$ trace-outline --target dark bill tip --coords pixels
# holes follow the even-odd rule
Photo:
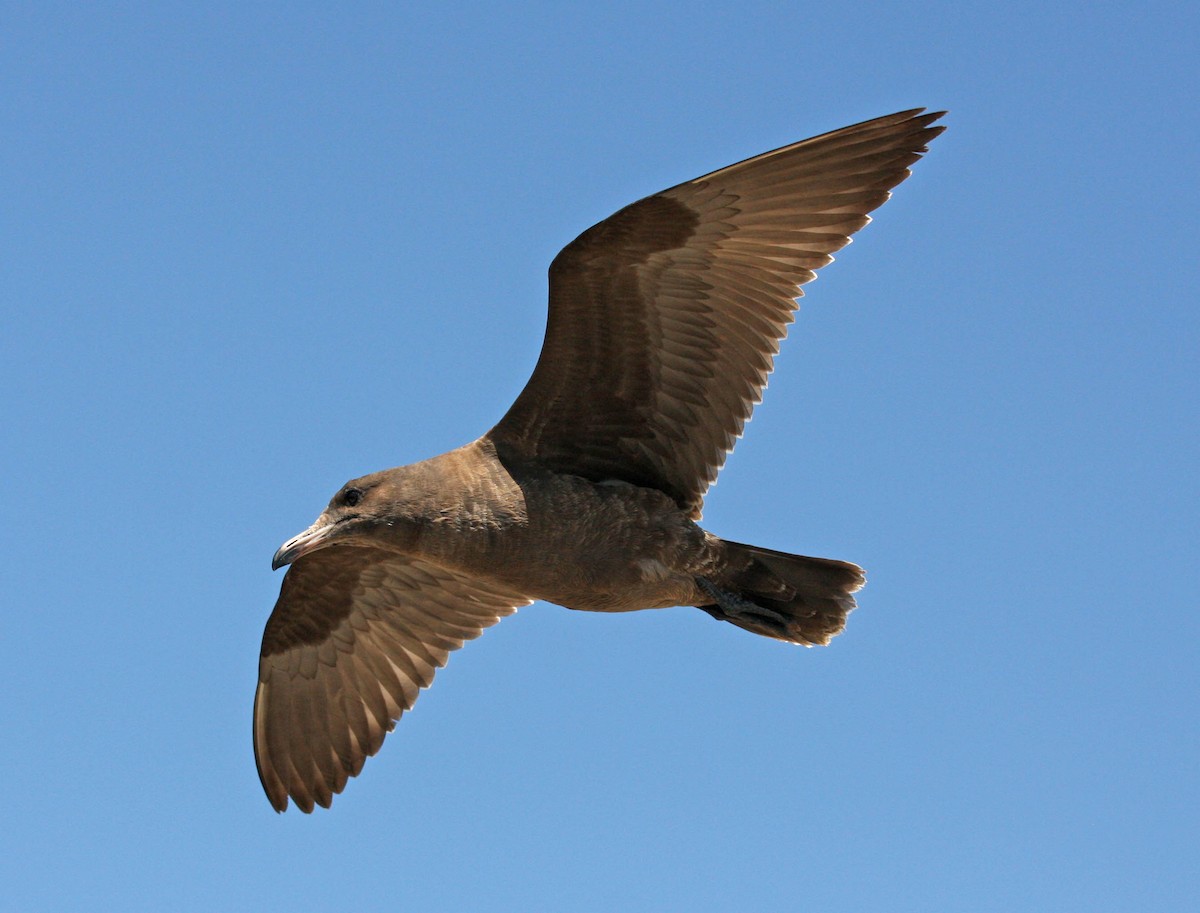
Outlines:
[[[272,559],[271,566],[273,571],[290,564],[294,558],[293,550],[289,548],[287,543],[277,550]]]

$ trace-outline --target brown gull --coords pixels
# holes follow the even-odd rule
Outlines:
[[[290,566],[263,638],[253,719],[254,749],[262,783],[274,808],[329,806],[456,648],[519,607],[540,599],[579,611],[617,612],[685,605],[763,636],[804,645],[825,644],[842,630],[865,575],[856,564],[799,556],[723,540],[698,526],[703,499],[759,399],[804,285],[860,230],[944,127],[931,125],[942,115],[915,109],[861,123],[763,154],[640,200],[584,232],[557,255],[549,271],[549,315],[544,344],[532,377],[506,415],[484,436],[448,454],[354,479],[341,488],[311,527],[279,548],[272,567]]]

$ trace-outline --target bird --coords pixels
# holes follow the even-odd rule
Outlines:
[[[473,442],[434,458],[352,479],[337,491],[312,526],[284,543],[273,556],[272,569],[289,566],[262,639],[253,713],[253,744],[259,777],[274,810],[328,808],[454,651],[518,608],[540,600],[575,610],[613,613],[687,605],[760,636],[801,645],[825,645],[842,630],[866,576],[858,565],[722,540],[699,525],[703,501],[761,396],[806,284],[889,197],[944,126],[934,124],[944,113],[915,108],[845,127],[753,157],[636,201],[578,235],[550,264],[547,330],[532,377],[499,423]]]

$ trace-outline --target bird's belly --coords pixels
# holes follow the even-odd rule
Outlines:
[[[587,570],[587,579],[581,580],[578,572],[560,576],[551,574],[541,581],[536,598],[575,610],[599,612],[622,612],[673,606],[693,602],[695,595],[694,577],[673,571],[655,559],[644,559],[590,566],[580,563]]]
[[[687,570],[691,557],[685,549],[665,549],[656,541],[614,541],[614,537],[607,538],[593,528],[573,541],[561,541],[556,548],[547,550],[539,545],[524,553],[518,561],[505,560],[492,567],[489,573],[502,575],[509,585],[532,597],[576,610],[602,612],[620,612],[679,605],[692,601],[695,591],[693,576]]]

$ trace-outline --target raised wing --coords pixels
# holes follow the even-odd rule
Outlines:
[[[914,109],[838,130],[736,164],[634,203],[583,233],[557,256],[550,269],[549,317],[544,345],[531,380],[491,435],[502,457],[538,461],[549,468],[596,480],[617,479],[664,491],[698,519],[704,497],[758,401],[795,308],[800,287],[862,228],[942,128],[929,125],[942,115]]]
[[[254,746],[260,779],[275,810],[285,811],[290,797],[303,812],[312,812],[315,803],[326,807],[379,748],[404,711],[412,707],[421,688],[430,686],[436,669],[446,664],[449,653],[531,599],[494,589],[425,562],[363,547],[330,546],[298,560],[287,572],[278,601],[264,632],[254,710]]]

